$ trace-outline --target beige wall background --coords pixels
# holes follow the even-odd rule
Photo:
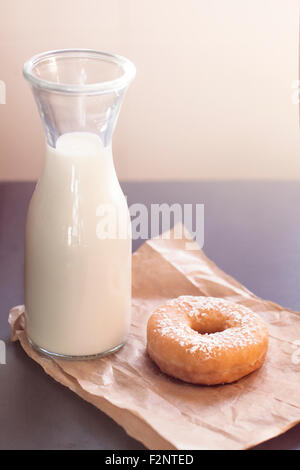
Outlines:
[[[292,99],[292,84],[298,77],[298,41],[299,4],[295,0],[0,0],[0,79],[6,83],[6,104],[0,104],[0,180],[35,180],[40,173],[43,159],[44,137],[37,111],[28,85],[22,77],[23,62],[36,53],[51,49],[75,47],[92,48],[122,54],[133,60],[137,67],[137,77],[128,92],[114,137],[114,152],[117,171],[121,179],[224,179],[249,178],[300,179],[300,142],[297,104]]]

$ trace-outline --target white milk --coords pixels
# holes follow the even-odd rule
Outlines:
[[[55,149],[47,147],[45,166],[30,203],[26,224],[25,249],[25,292],[26,330],[29,338],[37,346],[53,353],[75,356],[100,354],[122,344],[127,336],[130,320],[131,284],[131,237],[128,233],[129,214],[126,201],[118,182],[113,163],[111,148],[104,148],[101,140],[95,133],[77,132],[62,135],[57,141]],[[115,228],[114,220],[119,220],[117,227],[122,237],[112,233],[111,228]],[[108,216],[108,209],[112,209],[112,216]]]

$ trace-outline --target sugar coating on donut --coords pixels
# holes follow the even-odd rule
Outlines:
[[[209,354],[216,354],[217,350],[222,350],[223,347],[233,343],[242,348],[249,344],[249,341],[257,342],[257,336],[251,333],[256,333],[257,329],[256,322],[252,320],[255,314],[246,307],[239,305],[231,303],[222,299],[217,299],[209,297],[200,297],[182,296],[177,299],[173,299],[166,303],[167,306],[175,306],[183,311],[190,317],[196,317],[197,319],[205,317],[209,318],[211,314],[216,308],[233,323],[240,327],[238,335],[236,329],[232,329],[228,327],[221,332],[216,332],[213,334],[206,333],[200,334],[193,329],[187,324],[183,322],[179,322],[175,324],[172,317],[165,307],[161,307],[156,310],[156,313],[162,313],[161,317],[156,324],[156,329],[163,335],[167,335],[179,342],[181,346],[186,347],[189,353],[194,353],[199,349]]]
[[[239,371],[242,376],[261,365],[266,352],[268,335],[266,326],[259,316],[246,307],[221,299],[209,297],[182,296],[168,301],[165,305],[158,307],[150,318],[148,324],[148,351],[150,355],[157,363],[161,360],[165,363],[169,360],[173,368],[177,365],[182,368],[197,369],[197,360],[199,360],[199,371],[204,368],[200,366],[206,361],[206,368],[212,377],[207,382],[200,377],[199,381],[192,380],[197,383],[218,383],[231,381],[228,369],[223,375],[221,370],[222,364],[229,368],[235,369],[234,380]],[[180,378],[185,377],[184,372],[176,375]],[[168,373],[168,364],[162,368]],[[209,363],[212,367],[216,370],[209,370]],[[169,351],[173,356],[168,359]],[[188,357],[195,358],[189,360]]]

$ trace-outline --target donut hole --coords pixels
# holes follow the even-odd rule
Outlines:
[[[207,334],[212,334],[216,333],[221,332],[227,329],[227,327],[224,318],[218,315],[204,315],[198,314],[200,315],[190,319],[192,320],[190,326],[193,330],[202,335]]]
[[[200,334],[205,335],[203,334],[208,334],[208,335],[220,332],[223,332],[226,328],[219,327],[211,328],[211,326],[208,328],[191,328],[195,331]]]

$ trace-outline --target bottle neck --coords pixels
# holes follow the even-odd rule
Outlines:
[[[96,134],[90,133],[71,133],[64,134],[57,140],[55,149],[46,144],[46,156],[42,178],[50,182],[57,188],[63,190],[69,189],[72,193],[80,187],[87,189],[96,185],[103,188],[118,183],[113,161],[111,145],[104,147],[100,139]]]

